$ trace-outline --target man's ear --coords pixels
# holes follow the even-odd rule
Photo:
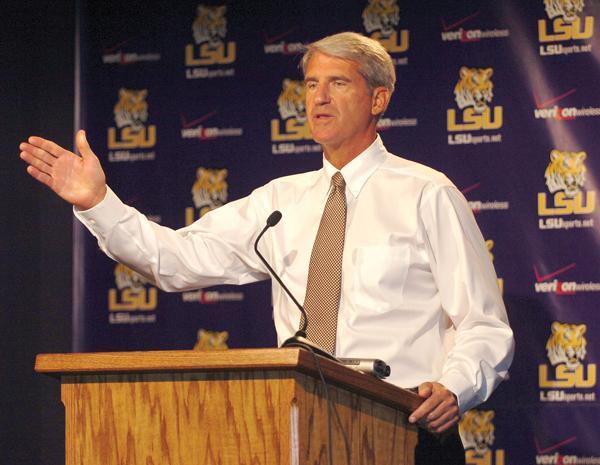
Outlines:
[[[371,112],[373,116],[377,116],[382,114],[386,109],[388,105],[390,98],[390,91],[385,87],[378,87],[373,90],[372,101],[372,105]]]

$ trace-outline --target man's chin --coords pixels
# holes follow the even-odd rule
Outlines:
[[[314,131],[311,127],[311,133],[313,140],[317,143],[321,145],[325,145],[330,144],[334,141],[334,138],[330,135],[332,134],[327,134],[327,132],[316,129]]]

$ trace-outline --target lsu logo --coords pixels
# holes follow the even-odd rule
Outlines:
[[[192,31],[195,43],[186,45],[185,50],[185,63],[187,67],[214,65],[224,65],[233,63],[236,58],[236,42],[230,42],[224,43],[227,32],[227,20],[225,14],[228,6],[209,6],[201,4],[197,6],[196,13],[196,17],[192,25]]]
[[[487,239],[489,240],[485,240],[486,247],[488,251],[490,258],[490,259],[493,263],[494,260],[494,256],[492,250],[494,246],[494,241],[491,239]],[[498,286],[502,295],[503,292],[503,278],[497,278],[497,279]]]
[[[364,28],[370,34],[372,38],[380,42],[386,49],[389,53],[401,53],[407,51],[409,47],[409,31],[405,30],[397,31],[400,17],[399,10],[396,0],[368,0],[368,4],[363,11],[362,16]],[[397,36],[399,31],[400,37]]]
[[[288,79],[284,79],[282,85],[282,90],[277,100],[277,103],[281,119],[271,119],[271,139],[273,142],[309,140],[313,140],[311,134],[306,118],[305,97],[305,87],[303,81]],[[285,120],[284,129],[280,128]]]
[[[582,20],[579,16],[583,13],[584,5],[584,0],[544,0],[544,5],[548,18],[553,21],[551,27],[548,27],[547,21],[542,19],[538,20],[538,36],[540,42],[557,42],[571,40],[578,40],[589,39],[593,36],[594,22],[594,16],[586,16],[582,26]]]
[[[546,185],[549,191],[553,196],[553,207],[548,207],[547,193],[538,193],[538,212],[539,216],[578,214],[591,214],[595,209],[596,191],[586,191],[584,201],[584,194],[581,190],[584,184],[586,169],[584,162],[587,156],[586,152],[575,152],[561,151],[554,149],[550,155],[550,162],[545,171]]]
[[[134,90],[122,88],[119,91],[119,98],[114,108],[114,118],[117,128],[112,127],[108,129],[108,149],[152,148],[156,143],[156,125],[151,125],[146,128],[145,124],[148,118],[148,105],[146,98],[148,93],[146,89],[140,90]]]
[[[504,449],[496,449],[493,456],[491,448],[495,439],[495,427],[492,421],[495,415],[494,411],[468,410],[463,416],[459,424],[459,431],[465,450],[466,465],[504,465]]]
[[[483,130],[500,129],[503,123],[503,106],[497,106],[493,108],[493,115],[489,106],[493,97],[493,84],[491,80],[493,73],[492,68],[470,68],[463,66],[459,72],[459,79],[454,89],[456,105],[462,110],[462,122],[457,122],[456,109],[447,109],[447,131]]]
[[[196,350],[219,350],[228,349],[227,341],[229,337],[229,333],[226,331],[217,332],[215,331],[208,331],[203,329],[199,329],[197,333],[197,341],[193,349]]]
[[[117,264],[114,271],[115,282],[117,289],[109,289],[108,295],[109,311],[151,311],[156,309],[157,303],[157,288],[150,286],[146,286],[149,282],[133,270],[122,264]]]
[[[195,208],[199,211],[198,218],[199,218],[208,212],[221,206],[227,202],[228,194],[228,185],[226,179],[228,173],[228,169],[212,169],[199,167],[196,172],[196,180],[193,185],[191,191]],[[185,222],[186,226],[191,224],[195,221],[194,216],[194,208],[188,207],[185,214],[186,218]]]
[[[539,387],[544,388],[593,388],[596,384],[596,364],[587,364],[587,371],[583,363],[586,353],[587,342],[584,336],[587,329],[586,324],[576,324],[562,323],[554,321],[551,326],[551,334],[546,345],[547,356],[554,369],[553,377],[549,376],[549,367],[545,364],[539,365]]]

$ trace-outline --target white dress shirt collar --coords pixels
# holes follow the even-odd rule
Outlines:
[[[379,135],[378,135],[371,145],[347,164],[340,170],[339,170],[323,157],[324,173],[327,179],[329,186],[331,178],[337,171],[341,171],[346,183],[347,191],[351,193],[353,198],[357,198],[366,181],[383,162],[387,152]]]

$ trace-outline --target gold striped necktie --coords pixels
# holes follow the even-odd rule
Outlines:
[[[326,203],[310,258],[306,296],[304,306],[308,316],[307,338],[328,352],[334,355],[336,339],[338,314],[341,291],[343,250],[344,246],[346,218],[345,180],[339,171],[333,175],[331,181],[330,192]],[[302,317],[301,326],[304,322]]]

